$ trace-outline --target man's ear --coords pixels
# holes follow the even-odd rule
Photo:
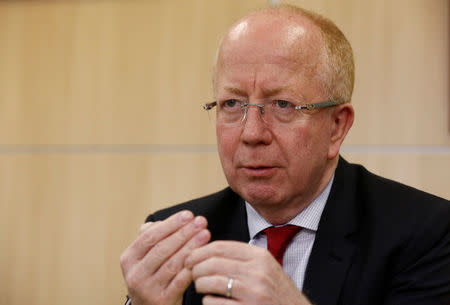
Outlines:
[[[336,106],[331,113],[331,117],[330,140],[330,144],[328,154],[328,159],[334,159],[339,153],[340,147],[353,123],[354,119],[354,111],[352,105],[347,103]]]

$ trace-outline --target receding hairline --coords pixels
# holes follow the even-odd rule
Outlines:
[[[316,14],[307,10],[287,4],[282,4],[277,6],[262,8],[251,12],[237,20],[220,39],[218,48],[217,48],[213,64],[213,73],[212,77],[213,89],[215,85],[215,78],[217,70],[218,59],[224,43],[233,29],[243,22],[252,18],[252,17],[268,15],[279,17],[287,17],[290,21],[302,26],[307,25],[310,29],[307,35],[317,34],[316,39],[318,39],[318,45],[317,46],[324,57],[325,61],[322,65],[324,65],[326,70],[328,63],[328,56],[325,43],[321,29],[310,16],[314,16]]]
[[[351,45],[341,30],[336,25],[333,21],[317,13],[302,8],[287,4],[284,4],[273,7],[263,8],[252,12],[241,18],[231,26],[222,38],[216,53],[213,66],[213,75],[212,79],[215,92],[215,78],[217,70],[217,64],[220,52],[225,39],[230,31],[240,23],[249,18],[256,15],[269,15],[287,18],[301,25],[307,24],[310,30],[308,33],[318,32],[319,45],[316,46],[324,56],[323,60],[317,59],[318,64],[315,76],[319,78],[325,94],[330,99],[340,104],[343,103],[351,102],[354,84],[355,72],[353,53]]]

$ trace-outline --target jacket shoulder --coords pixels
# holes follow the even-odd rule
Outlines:
[[[152,214],[147,217],[146,222],[151,221],[163,220],[176,213],[183,210],[187,210],[191,211],[195,215],[199,215],[208,216],[212,213],[215,213],[215,210],[221,207],[224,202],[229,202],[236,199],[240,197],[235,193],[228,187],[227,188],[212,194],[197,198],[165,208],[156,212]]]
[[[362,198],[368,203],[374,204],[378,208],[390,210],[396,209],[400,210],[404,213],[408,214],[408,210],[415,213],[422,210],[432,211],[437,210],[443,211],[450,209],[450,201],[445,199],[393,180],[382,177],[370,172],[361,165],[353,164],[349,164],[349,170],[353,171],[356,187],[358,194]]]
[[[439,244],[447,245],[450,241],[450,201],[392,180],[381,177],[369,172],[363,167],[359,165],[349,165],[354,174],[356,187],[355,203],[359,212],[359,219],[360,225],[367,234],[368,240],[378,247],[379,252],[383,249],[390,253],[405,254],[397,265],[398,268],[403,267],[424,256]],[[450,254],[449,249],[441,251]]]
[[[430,243],[443,238],[450,232],[450,201],[392,180],[381,177],[370,172],[361,165],[351,164],[342,159],[338,167],[329,200],[324,211],[328,216],[327,221],[336,219],[335,215],[340,215],[336,221],[339,226],[346,226],[351,223],[354,229],[359,228],[365,232],[366,242],[389,247],[403,248],[409,243],[422,239],[420,243],[426,249],[426,241]]]
[[[350,234],[346,235],[346,242],[354,248],[353,264],[360,266],[354,272],[349,274],[347,287],[351,287],[345,297],[350,299],[359,298],[367,301],[368,295],[377,296],[372,303],[395,304],[444,304],[450,293],[450,283],[448,275],[450,271],[450,201],[392,180],[381,177],[370,172],[360,165],[350,164],[343,160],[338,166],[330,198],[327,220],[335,221],[338,225],[333,227],[323,224],[328,229],[340,230],[340,226],[348,227],[352,224]],[[355,297],[355,287],[362,287],[357,293]]]
[[[208,222],[208,228],[211,233],[211,240],[235,240],[248,242],[249,238],[245,205],[243,199],[228,187],[218,192],[210,195],[195,199],[164,209],[158,211],[148,216],[146,221],[154,221],[163,220],[172,215],[182,210],[189,210],[196,216],[200,215],[205,217]]]

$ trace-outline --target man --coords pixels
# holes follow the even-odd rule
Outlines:
[[[132,305],[155,304],[259,304],[386,304],[450,304],[450,205],[447,201],[369,173],[363,167],[349,164],[339,156],[339,149],[353,122],[354,113],[350,102],[354,79],[352,51],[349,43],[333,23],[313,13],[291,6],[280,6],[251,13],[236,23],[227,33],[220,45],[214,71],[214,91],[216,102],[205,105],[205,109],[216,108],[218,150],[223,169],[230,187],[218,193],[157,212],[142,226],[138,237],[121,255],[121,265],[128,289]]]

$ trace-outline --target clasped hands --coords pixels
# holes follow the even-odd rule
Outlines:
[[[207,227],[207,220],[201,216],[196,217],[189,211],[181,211],[162,221],[145,223],[141,226],[138,237],[122,254],[120,260],[122,270],[131,300],[133,305],[182,305],[183,295],[190,283],[194,281],[197,292],[207,295],[203,298],[203,305],[270,304],[274,305],[303,304],[310,304],[267,250],[241,242],[229,241],[217,241],[207,244],[211,237]],[[229,278],[233,279],[231,297],[226,298]]]

